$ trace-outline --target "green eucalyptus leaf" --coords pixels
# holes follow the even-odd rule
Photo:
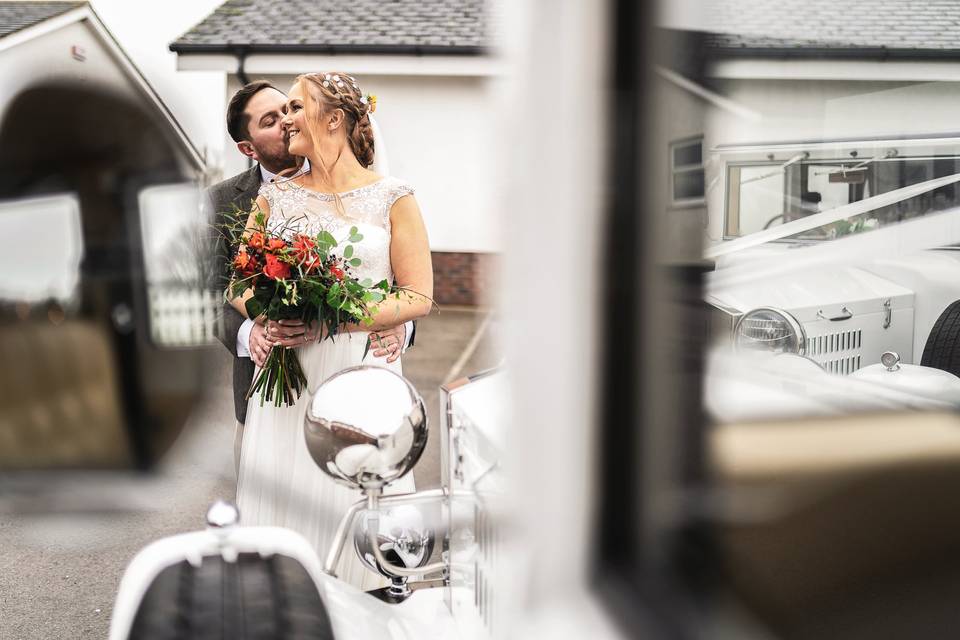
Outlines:
[[[324,244],[330,247],[334,247],[338,244],[335,238],[326,230],[322,230],[318,235],[318,240],[320,244]]]
[[[245,306],[246,311],[249,318],[255,318],[260,316],[264,310],[264,306],[255,296],[246,301]]]
[[[341,289],[341,285],[338,283],[334,283],[330,288],[327,293],[326,299],[328,303],[332,306],[336,307],[340,304],[338,299]]]
[[[347,245],[344,250],[343,252],[343,256],[345,259],[349,259],[353,256],[354,250],[354,249],[353,245]]]
[[[350,265],[356,267],[360,266],[362,262],[360,258],[352,258],[349,262]]]

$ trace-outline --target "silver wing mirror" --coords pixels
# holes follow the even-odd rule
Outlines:
[[[343,371],[327,379],[318,389],[307,411],[304,430],[307,448],[315,463],[334,480],[351,488],[360,489],[367,495],[380,495],[384,486],[402,477],[412,469],[421,456],[427,441],[427,419],[423,400],[411,383],[401,376],[384,368],[372,366],[358,366]]]
[[[428,424],[423,400],[411,383],[401,376],[384,368],[364,365],[347,369],[329,378],[317,389],[305,417],[304,434],[308,451],[319,468],[339,483],[361,491],[367,499],[352,506],[342,518],[324,567],[327,574],[334,575],[345,543],[358,513],[365,508],[364,515],[355,533],[355,548],[365,565],[392,580],[393,584],[377,596],[389,602],[400,602],[412,593],[405,581],[410,577],[443,570],[444,563],[427,564],[434,546],[434,533],[408,510],[418,511],[410,503],[434,501],[443,493],[433,491],[407,496],[382,497],[384,487],[409,473],[420,458],[427,442]],[[409,509],[391,508],[393,502],[401,497]],[[381,502],[387,510],[381,514]]]

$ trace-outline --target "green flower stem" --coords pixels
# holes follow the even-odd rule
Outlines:
[[[295,351],[285,347],[272,347],[264,366],[254,380],[246,396],[248,400],[255,393],[260,392],[260,407],[266,402],[273,402],[274,406],[292,406],[301,395],[303,390],[306,386],[306,378]]]

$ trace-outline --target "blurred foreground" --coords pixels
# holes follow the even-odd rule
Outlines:
[[[232,452],[234,422],[230,377],[231,356],[219,347],[210,352],[215,377],[209,399],[194,410],[187,425],[156,477],[134,481],[122,488],[116,480],[102,480],[103,486],[91,490],[99,495],[116,493],[117,500],[100,501],[111,506],[93,511],[75,509],[88,493],[80,490],[58,492],[55,512],[14,515],[0,510],[0,625],[0,637],[22,640],[61,638],[106,638],[117,587],[126,564],[144,546],[161,537],[202,528],[207,507],[218,498],[234,499],[235,483]],[[416,347],[404,357],[405,373],[423,395],[430,418],[430,441],[415,474],[418,489],[439,486],[439,449],[438,386],[448,379],[495,365],[498,360],[487,312],[463,308],[445,310],[418,323]],[[16,495],[18,507],[32,502],[30,494]]]

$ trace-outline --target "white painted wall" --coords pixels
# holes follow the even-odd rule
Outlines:
[[[376,117],[386,141],[392,174],[408,181],[414,186],[434,251],[494,252],[500,249],[501,212],[497,210],[493,183],[498,158],[494,157],[494,128],[491,104],[494,79],[473,76],[356,75],[363,91],[376,94],[378,98]],[[224,178],[245,170],[248,164],[226,132],[226,124],[222,119],[224,142]],[[286,92],[292,84],[294,75],[251,75],[251,79],[267,79]],[[235,76],[230,74],[227,85],[227,100],[241,86]],[[337,69],[349,73],[351,69]]]
[[[725,111],[713,111],[711,128],[717,143],[724,144],[894,136],[960,132],[960,119],[957,108],[960,103],[960,82],[909,83],[812,80],[725,80],[720,83],[720,92],[739,103],[758,111],[762,117],[759,121],[745,120]]]
[[[700,240],[707,224],[707,205],[677,207],[671,206],[671,168],[670,143],[703,135],[707,105],[703,100],[662,77],[657,77],[651,93],[656,96],[655,111],[656,125],[651,130],[656,132],[656,138],[647,151],[653,155],[647,163],[653,173],[652,187],[656,188],[657,211],[664,217],[659,228],[665,244],[662,259],[668,262],[685,262],[701,254]],[[710,148],[704,143],[704,160],[709,157],[705,152]]]

